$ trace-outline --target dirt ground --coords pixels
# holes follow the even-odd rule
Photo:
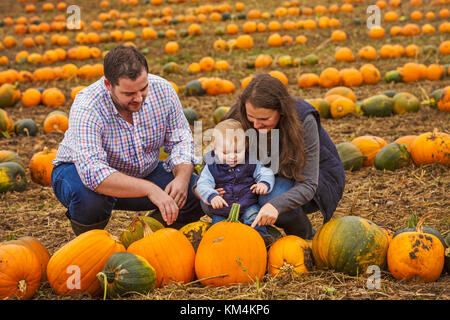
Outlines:
[[[319,87],[302,91],[297,85],[297,75],[307,72],[318,72],[331,64],[340,69],[352,65],[359,67],[363,62],[358,60],[352,64],[334,62],[333,53],[337,45],[328,41],[331,29],[279,31],[294,36],[304,33],[308,38],[308,45],[271,48],[265,43],[270,32],[254,33],[255,48],[249,52],[235,51],[220,53],[213,50],[212,44],[217,37],[214,33],[215,26],[225,26],[229,21],[202,24],[204,34],[200,36],[176,39],[182,48],[179,53],[169,57],[163,53],[163,45],[168,39],[157,39],[145,42],[139,38],[134,42],[140,49],[149,48],[148,60],[151,72],[165,77],[181,86],[199,76],[187,73],[187,65],[205,55],[226,59],[230,64],[230,70],[225,73],[211,73],[233,81],[237,89],[233,94],[217,96],[188,97],[180,93],[181,105],[196,110],[206,129],[213,125],[212,112],[217,106],[231,106],[240,94],[240,80],[255,71],[245,67],[246,57],[262,52],[269,52],[275,57],[284,54],[302,57],[315,51],[319,58],[319,65],[290,68],[271,67],[285,72],[289,79],[289,90],[293,95],[303,98],[323,97],[326,90]],[[368,219],[393,231],[405,227],[409,216],[414,213],[420,215],[433,214],[426,224],[437,229],[445,236],[450,231],[450,171],[448,167],[436,164],[419,167],[412,165],[393,172],[383,172],[369,166],[355,172],[346,171],[347,182],[344,194],[334,216],[357,215]],[[211,289],[202,287],[198,282],[186,285],[172,284],[144,296],[130,295],[121,299],[150,299],[154,300],[185,299],[199,300],[216,299],[265,299],[269,300],[318,299],[339,299],[448,300],[450,296],[450,275],[444,274],[435,282],[426,284],[397,281],[385,269],[381,275],[381,289],[370,290],[367,286],[367,274],[354,277],[331,271],[315,270],[297,279],[290,273],[278,278],[267,277],[260,285],[243,285]],[[23,161],[29,182],[25,192],[0,194],[0,241],[12,235],[38,237],[51,253],[75,237],[64,214],[65,209],[55,197],[50,186],[41,186],[31,181],[28,166],[32,155],[44,148],[57,148],[63,137],[63,133],[44,134],[41,123],[45,117],[53,108],[41,106],[26,109],[20,104],[6,110],[12,119],[31,118],[38,123],[40,132],[36,137],[13,136],[8,139],[0,138],[0,148],[17,152]],[[322,124],[335,144],[363,135],[376,135],[390,142],[403,135],[416,135],[436,129],[450,134],[450,115],[423,104],[417,113],[380,118],[351,115],[338,119],[322,119]],[[390,38],[389,34],[382,40],[368,39],[364,24],[356,26],[353,21],[354,16],[364,21],[366,4],[355,4],[354,14],[339,13],[340,28],[346,31],[349,38],[345,43],[355,52],[368,43],[379,49],[383,43],[417,44],[421,46],[429,44],[436,46],[449,36],[438,33],[428,36]],[[450,85],[450,76],[440,81],[423,80],[415,83],[388,84],[382,80],[376,85],[369,85],[353,88],[359,101],[387,89],[413,93],[423,102],[434,89]],[[20,84],[22,92],[29,87],[57,87],[63,90],[68,101],[61,110],[70,111],[70,89],[80,84],[87,85],[92,81],[75,79],[68,81],[59,80],[46,83]],[[106,229],[116,236],[140,213],[125,211],[114,211]],[[16,0],[0,2],[0,19],[6,17],[30,16]],[[53,292],[48,282],[44,282],[33,299],[92,299],[87,296],[61,297]],[[97,1],[75,1],[82,9],[82,19],[92,21],[100,11]],[[373,61],[382,74],[415,59],[404,58]],[[262,10],[274,11],[280,1],[243,1],[247,9],[263,6]],[[419,56],[418,61],[427,64],[437,62],[443,64],[450,62],[450,56],[432,54]],[[180,72],[167,75],[162,73],[162,65],[171,59],[180,63]],[[121,12],[132,11],[141,13],[151,5],[141,4],[137,7],[121,6]],[[16,52],[22,50],[20,43],[16,48],[0,50],[0,55],[7,55],[12,61]],[[315,229],[322,225],[322,215],[318,212],[309,215]],[[181,14],[187,6],[199,6],[189,2],[173,6]],[[406,3],[397,11],[408,16],[413,9]],[[13,33],[11,27],[1,27],[0,38]],[[36,14],[46,21],[53,15],[38,9]],[[436,12],[444,6],[427,6],[422,9]],[[70,46],[75,46],[76,33],[72,31]],[[47,45],[32,50],[43,51],[51,47],[49,40]],[[436,28],[444,19],[436,19],[431,22]],[[103,50],[107,50],[111,44],[97,44]],[[11,65],[12,68],[31,68],[27,65]],[[164,30],[170,26],[159,26],[153,28]],[[98,63],[102,60],[88,60],[87,63]],[[236,24],[243,25],[243,20],[235,20]],[[180,28],[187,28],[187,24],[180,23]],[[328,5],[334,2],[319,1]],[[224,34],[223,39],[233,38]],[[109,1],[115,5],[120,1]],[[141,28],[135,28],[138,35]]]

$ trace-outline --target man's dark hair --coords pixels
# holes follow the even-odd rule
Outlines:
[[[134,80],[145,70],[148,74],[148,65],[145,56],[132,46],[126,46],[120,45],[109,51],[104,60],[104,73],[105,77],[113,86],[118,85],[120,78],[128,78]]]

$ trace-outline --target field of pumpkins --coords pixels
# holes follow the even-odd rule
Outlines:
[[[263,299],[267,300],[324,299],[449,300],[450,294],[450,2],[446,0],[377,0],[260,1],[248,0],[78,0],[70,2],[54,0],[1,0],[0,10],[0,299],[144,299],[155,300],[186,299]],[[213,128],[256,73],[269,73],[284,83],[292,95],[307,100],[320,112],[322,124],[335,144],[346,170],[345,191],[332,220],[325,224],[320,212],[310,213],[309,218],[317,231],[312,241],[286,235],[274,228],[280,238],[267,249],[257,231],[235,221],[240,208],[234,205],[228,220],[211,227],[208,216],[179,230],[167,228],[146,216],[146,212],[114,211],[105,230],[94,230],[75,237],[62,205],[55,197],[50,184],[51,162],[67,128],[71,105],[76,93],[103,76],[103,57],[118,44],[136,46],[147,58],[151,72],[169,80],[177,91],[189,122],[202,121],[203,129]],[[369,4],[378,7],[380,25],[369,30],[366,21],[373,19],[367,11]],[[379,286],[369,285],[374,266],[379,267]],[[81,22],[73,26],[72,2],[76,4]],[[81,274],[80,283],[71,276]]]

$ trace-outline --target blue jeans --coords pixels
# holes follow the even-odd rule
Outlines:
[[[89,189],[83,184],[73,163],[62,163],[53,168],[51,179],[54,192],[57,198],[68,210],[67,214],[70,219],[81,224],[89,225],[103,221],[110,218],[112,210],[146,211],[158,208],[153,204],[148,197],[126,198],[118,198],[100,194]],[[178,217],[176,221],[182,223],[187,223],[199,220],[203,213],[201,209],[200,202],[192,191],[192,187],[197,178],[194,173],[190,181],[186,203],[179,211]],[[162,160],[157,166],[145,179],[154,183],[164,190],[168,183],[174,179],[173,173],[165,171]]]
[[[245,224],[250,226],[252,224],[256,217],[259,211],[260,207],[258,204],[255,204],[246,209],[243,214],[241,212],[240,214],[239,221],[240,221]],[[212,218],[212,222],[211,225],[215,224],[216,223],[227,219],[228,218],[220,215],[214,215],[211,211],[210,207],[207,206],[203,203],[201,203],[202,208],[204,212],[205,213]],[[268,235],[268,232],[265,226],[255,226],[255,230],[259,232],[262,236],[267,235]]]
[[[301,207],[295,209],[291,211],[280,213],[275,223],[276,226],[281,228],[289,235],[296,235],[304,239],[311,239],[313,235],[313,231],[311,223],[307,215],[308,214],[319,210],[313,199],[311,201]],[[282,177],[276,176],[273,190],[269,193],[264,195],[259,195],[259,204],[261,207],[267,203],[272,199],[290,190],[295,185],[295,181]]]

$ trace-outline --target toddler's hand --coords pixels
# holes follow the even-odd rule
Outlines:
[[[258,183],[253,185],[249,188],[252,190],[252,193],[261,194],[267,194],[268,190],[268,186],[264,183]]]
[[[221,208],[225,205],[227,208],[228,206],[228,205],[226,201],[220,196],[218,195],[219,196],[215,196],[211,201],[211,207],[212,205],[213,209],[217,209]]]

